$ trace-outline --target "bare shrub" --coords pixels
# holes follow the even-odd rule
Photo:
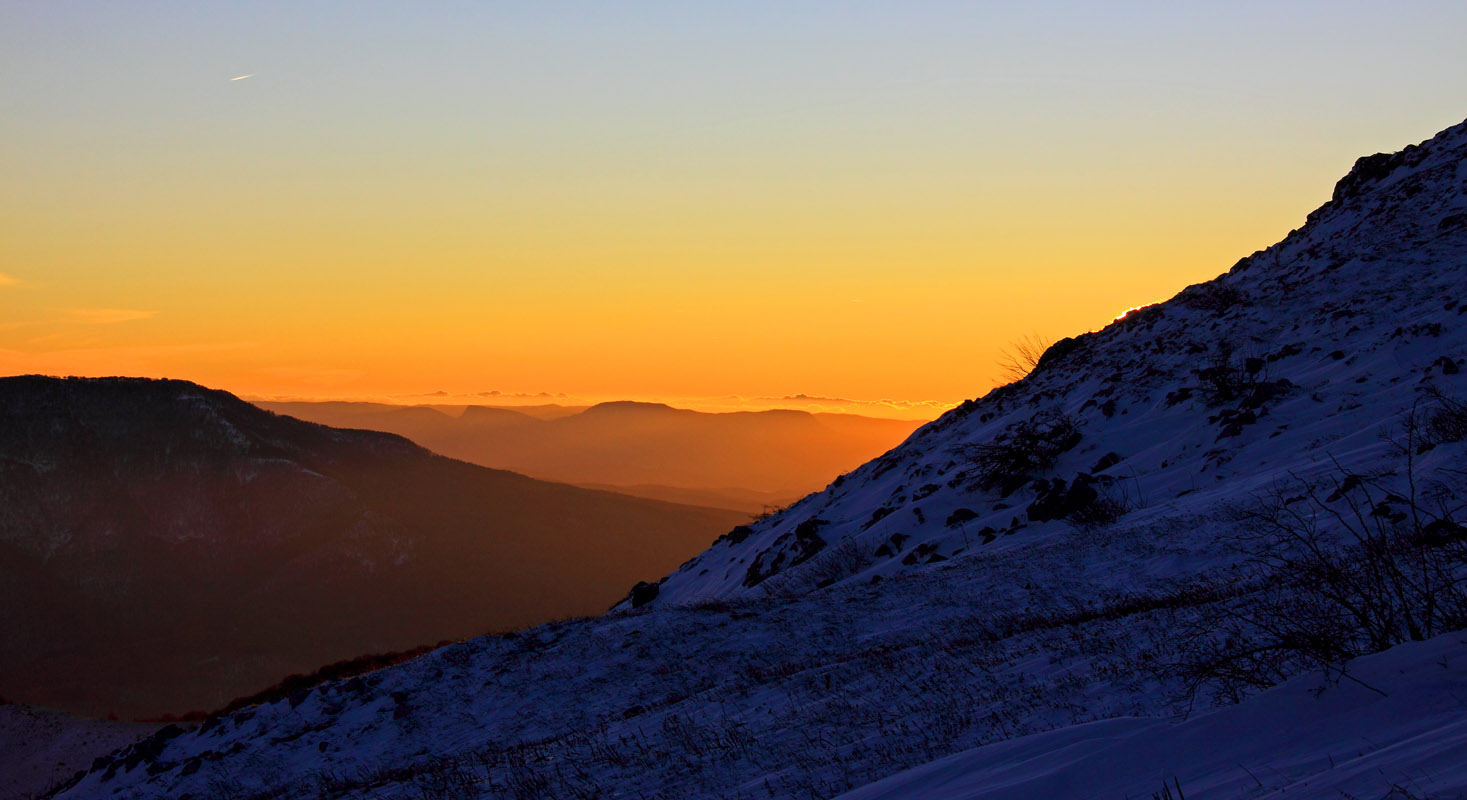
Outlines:
[[[1085,473],[1077,473],[1069,483],[1059,478],[1034,481],[1036,492],[1034,501],[1025,509],[1029,521],[1039,522],[1057,519],[1064,519],[1083,529],[1097,528],[1113,524],[1132,509],[1132,502],[1126,485],[1109,476],[1097,478]]]
[[[1053,342],[1034,333],[1023,336],[1011,342],[1003,349],[998,365],[1001,373],[1010,383],[1020,381],[1034,371],[1046,351]]]
[[[751,523],[758,523],[776,516],[782,513],[789,508],[789,505],[768,504],[764,504],[761,511],[756,514],[751,515]]]
[[[1418,430],[1416,437],[1419,453],[1439,445],[1467,440],[1467,404],[1449,396],[1436,389],[1431,389],[1427,395],[1428,408],[1423,410],[1418,407],[1414,422]]]
[[[1065,519],[1082,529],[1098,528],[1115,523],[1132,509],[1129,497],[1123,492],[1118,493],[1106,491],[1101,493],[1090,503],[1068,515]]]
[[[1258,359],[1247,359],[1241,364],[1234,361],[1232,348],[1226,344],[1210,356],[1205,367],[1193,370],[1201,385],[1201,391],[1210,405],[1217,405],[1237,401],[1247,396],[1257,384],[1259,370],[1253,368]]]
[[[1152,800],[1187,800],[1183,792],[1180,785],[1179,779],[1174,777],[1173,784],[1176,790],[1175,795],[1172,791],[1172,787],[1163,782],[1161,791],[1152,793]]]
[[[1407,448],[1406,488],[1395,492],[1380,481],[1341,469],[1321,482],[1281,485],[1247,505],[1234,508],[1230,516],[1237,526],[1236,544],[1263,589],[1248,601],[1219,606],[1216,613],[1200,621],[1186,637],[1178,669],[1193,697],[1205,687],[1214,688],[1221,699],[1239,700],[1247,689],[1268,687],[1306,669],[1320,669],[1337,677],[1347,677],[1340,665],[1348,659],[1467,627],[1467,528],[1455,521],[1467,507],[1456,493],[1437,483],[1418,493],[1414,466]]]
[[[767,594],[776,597],[793,597],[816,589],[825,587],[856,574],[874,563],[872,555],[851,538],[842,538],[813,557],[803,569],[771,576],[765,583]]]
[[[1082,436],[1074,419],[1059,409],[1043,410],[1030,419],[1016,424],[990,442],[965,448],[964,453],[972,462],[979,485],[986,490],[998,489],[1006,496],[1052,467],[1058,456],[1077,445]]]

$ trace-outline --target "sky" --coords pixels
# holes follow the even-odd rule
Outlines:
[[[251,396],[304,398],[537,397],[769,404],[788,397],[853,399],[846,407],[938,410],[1002,383],[1003,349],[1024,335],[1055,339],[1099,328],[1128,308],[1165,299],[1281,238],[1325,199],[1356,157],[1420,141],[1467,116],[1467,4],[1456,2],[733,2],[109,2],[0,0],[0,373],[173,376]]]

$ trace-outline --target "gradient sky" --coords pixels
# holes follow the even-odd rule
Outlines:
[[[334,397],[546,391],[593,399],[811,395],[953,403],[994,386],[1003,345],[1029,332],[1052,338],[1098,328],[1128,307],[1164,299],[1282,237],[1325,199],[1356,157],[1422,140],[1467,116],[1467,2],[1090,3],[781,2],[695,3],[80,2],[0,2],[0,373],[175,376],[249,395]]]

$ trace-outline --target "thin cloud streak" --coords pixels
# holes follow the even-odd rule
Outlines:
[[[90,324],[110,324],[148,319],[156,316],[158,312],[154,311],[129,309],[87,308],[80,309],[66,309],[66,313],[74,320]]]
[[[169,362],[176,358],[249,349],[258,346],[253,342],[222,342],[166,345],[148,345],[80,347],[30,351],[0,348],[0,374],[88,375],[92,376],[125,375],[148,377],[162,377],[162,372],[169,371]]]

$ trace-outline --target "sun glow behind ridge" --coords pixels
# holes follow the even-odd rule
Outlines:
[[[1118,321],[1123,319],[1133,313],[1157,304],[1155,303],[1149,303],[1130,307],[1113,318],[1113,321]]]

